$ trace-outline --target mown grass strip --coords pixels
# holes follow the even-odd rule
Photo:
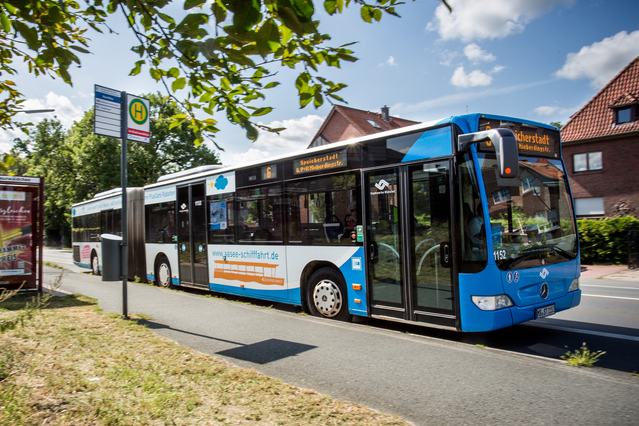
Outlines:
[[[358,404],[347,403],[264,376],[255,371],[233,367],[222,360],[202,354],[158,336],[137,322],[101,313],[93,300],[83,296],[54,297],[42,314],[34,317],[24,326],[0,335],[0,424],[39,425],[43,424],[68,425],[88,424],[105,425],[221,425],[229,424],[298,425],[407,425],[403,420],[395,416],[380,413]],[[0,305],[0,317],[11,314],[4,305]],[[10,309],[16,309],[17,299],[11,302]]]

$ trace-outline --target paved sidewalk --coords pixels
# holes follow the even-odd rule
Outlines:
[[[639,269],[630,269],[625,265],[581,265],[581,277],[586,278],[603,278],[611,280],[630,281],[639,281]]]

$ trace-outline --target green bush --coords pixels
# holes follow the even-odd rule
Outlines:
[[[622,264],[626,264],[628,260],[627,243],[627,238],[628,228],[632,226],[639,226],[639,219],[632,216],[625,216],[627,217],[600,219],[582,219],[577,221],[579,236],[581,256],[581,262],[584,264],[602,264],[607,263]]]

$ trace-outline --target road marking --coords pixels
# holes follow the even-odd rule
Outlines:
[[[600,288],[619,289],[624,289],[635,290],[639,290],[639,288],[631,287],[626,287],[608,286],[590,285],[586,285],[580,284],[580,287],[593,287]]]
[[[582,291],[582,296],[592,297],[609,298],[615,299],[630,300],[639,301],[639,298],[620,297],[614,296],[595,295],[585,294],[584,295]]]
[[[573,332],[603,337],[613,338],[625,340],[635,341],[639,342],[639,337],[612,333],[600,332],[591,330],[574,328],[567,327],[557,326],[546,324],[537,323],[537,324],[528,323],[527,326],[551,329],[559,331]]]

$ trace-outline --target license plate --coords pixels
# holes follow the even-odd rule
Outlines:
[[[540,319],[538,318],[542,318],[555,314],[556,312],[555,305],[553,304],[551,305],[539,308],[536,309],[536,313],[535,318]]]

